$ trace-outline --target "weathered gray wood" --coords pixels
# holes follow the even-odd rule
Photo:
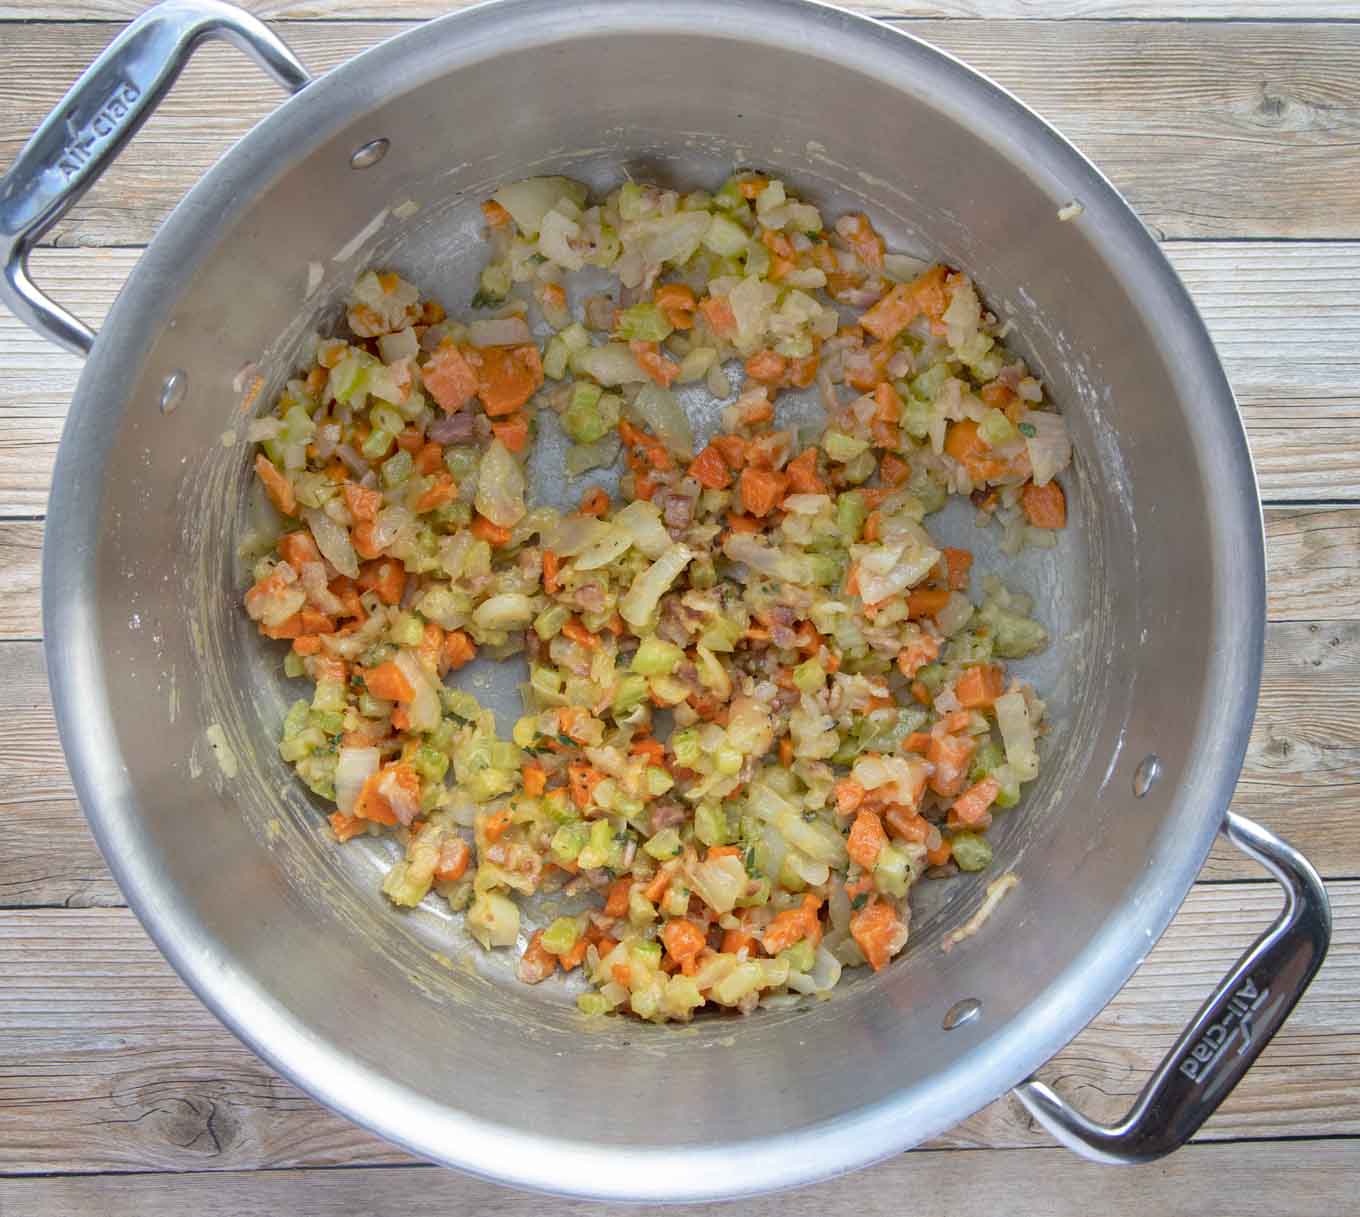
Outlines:
[[[1354,1201],[1357,1146],[1345,1140],[1279,1143],[1195,1144],[1156,1164],[1126,1170],[1092,1165],[1060,1149],[1004,1150],[904,1155],[852,1176],[793,1192],[745,1200],[738,1206],[688,1205],[666,1210],[678,1217],[719,1217],[737,1211],[745,1217],[901,1217],[905,1198],[926,1198],[929,1213],[1023,1214],[1027,1217],[1088,1217],[1123,1213],[1186,1217],[1229,1211],[1237,1217],[1335,1217]],[[651,1217],[656,1208],[555,1200],[514,1192],[433,1167],[388,1167],[369,1170],[301,1170],[81,1177],[69,1175],[4,1181],[4,1197],[25,1217],[185,1217],[268,1217],[402,1213],[406,1217],[543,1217]]]
[[[1287,20],[1360,19],[1360,5],[1351,0],[1166,0],[874,0],[844,3],[843,8],[880,18],[970,18],[1067,20],[1116,18],[1202,20],[1218,18]],[[242,7],[270,20],[341,19],[431,19],[468,5],[474,0],[267,0],[242,0]],[[11,0],[0,4],[0,20],[80,20],[127,21],[146,7],[149,0]]]
[[[1360,89],[1360,27],[1351,23],[947,21],[912,21],[910,31],[945,48],[1009,88],[1051,121],[1100,165],[1155,230],[1169,237],[1360,237],[1360,180],[1354,171],[1355,116]],[[53,233],[62,244],[124,244],[145,242],[167,211],[225,148],[279,103],[279,93],[227,47],[205,47],[109,177]],[[116,31],[112,24],[12,24],[0,53],[0,161],[8,161],[65,89]],[[279,27],[312,70],[324,71],[403,28],[400,22],[292,22]]]
[[[1166,248],[1207,320],[1240,400],[1265,500],[1360,499],[1360,315],[1360,244],[1284,243],[1221,244],[1171,243]],[[53,348],[0,309],[0,366],[9,372],[0,384],[0,515],[37,515],[44,510],[60,430],[80,371],[80,361]],[[138,250],[40,249],[33,258],[33,275],[58,299],[98,327],[138,256]]]
[[[220,1169],[402,1162],[408,1156],[318,1107],[269,1070],[226,1032],[175,977],[128,911],[103,909],[0,912],[0,1103],[6,1130],[0,1141],[0,1173]],[[1279,907],[1277,892],[1260,884],[1196,887],[1165,938],[1114,1003],[1041,1073],[1097,1119],[1121,1114],[1216,978]],[[1360,1036],[1353,1015],[1360,987],[1360,882],[1331,884],[1337,926],[1332,954],[1291,1020],[1202,1134],[1205,1139],[1360,1133],[1360,1094],[1351,1083],[1360,1067]],[[1018,1147],[1051,1144],[1011,1099],[1001,1099],[935,1142],[936,1146]]]

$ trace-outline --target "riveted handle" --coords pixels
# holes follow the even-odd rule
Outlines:
[[[1013,1092],[1034,1118],[1063,1144],[1088,1158],[1107,1163],[1128,1164],[1155,1160],[1184,1144],[1232,1091],[1288,1016],[1321,965],[1330,941],[1331,917],[1327,894],[1313,866],[1286,842],[1250,820],[1229,812],[1221,829],[1228,839],[1272,873],[1285,889],[1285,907],[1276,922],[1244,954],[1188,1026],[1123,1120],[1112,1126],[1096,1124],[1071,1107],[1049,1087],[1031,1078]]]
[[[235,6],[215,0],[168,0],[143,12],[90,66],[25,146],[0,182],[0,300],[31,328],[74,354],[87,355],[96,337],[92,329],[45,296],[28,277],[27,256],[33,245],[98,179],[163,98],[198,45],[208,39],[223,39],[239,47],[286,89],[294,93],[309,82],[309,75],[291,51],[259,20]]]

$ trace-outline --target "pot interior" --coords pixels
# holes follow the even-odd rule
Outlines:
[[[802,1180],[882,1155],[941,1130],[1018,1080],[1095,1012],[1160,933],[1202,859],[1237,764],[1220,709],[1247,685],[1220,666],[1223,602],[1233,582],[1231,509],[1204,494],[1213,453],[1235,441],[1216,364],[1152,242],[1092,170],[1006,96],[898,33],[812,6],[687,4],[526,5],[485,7],[407,35],[311,87],[255,133],[181,207],[122,297],[84,381],[62,456],[53,514],[93,546],[64,586],[89,634],[69,655],[88,703],[62,716],[85,802],[121,879],[167,952],[238,1032],[328,1102],[423,1153],[519,1183],[596,1194],[718,1195]],[[251,513],[245,424],[294,372],[308,334],[333,328],[354,277],[369,265],[395,269],[458,314],[471,298],[485,255],[479,204],[497,184],[532,174],[564,173],[606,190],[625,177],[711,190],[739,165],[777,174],[830,218],[865,209],[894,249],[939,258],[970,273],[1071,425],[1070,523],[1058,548],[1007,562],[961,502],[929,526],[1034,597],[1053,641],[1045,654],[1016,666],[1051,707],[1042,776],[993,830],[994,869],[915,888],[913,936],[905,955],[880,975],[848,973],[830,1000],[744,1018],[701,1018],[685,1029],[580,1017],[570,982],[519,985],[508,954],[483,955],[440,901],[398,912],[379,893],[384,843],[334,844],[319,807],[276,754],[279,723],[300,688],[282,678],[282,645],[261,640],[239,607],[245,577],[234,551]],[[472,664],[456,680],[513,722],[522,662]],[[1022,880],[978,936],[947,954],[940,940],[974,911],[989,880],[1013,868]],[[566,481],[552,422],[531,467],[538,501],[574,505],[586,483]],[[940,1021],[959,998],[979,998],[982,1017],[950,1033]],[[1163,775],[1145,799],[1133,796],[1132,773],[1153,752]],[[379,136],[392,142],[376,167],[352,170],[350,153]],[[180,370],[189,389],[173,413],[158,409],[163,379]],[[224,773],[204,733],[220,725],[238,764]],[[697,1153],[738,1146],[721,1171],[692,1172]],[[813,1131],[780,1170],[774,1147]],[[1086,212],[1064,223],[1057,210],[1075,197]],[[696,417],[712,426],[712,402],[693,400]],[[780,396],[781,414],[817,409]]]

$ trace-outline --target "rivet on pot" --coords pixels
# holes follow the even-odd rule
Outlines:
[[[973,1021],[981,1014],[982,1004],[977,998],[967,998],[956,1002],[946,1013],[942,1021],[942,1027],[946,1030],[951,1030]]]
[[[390,141],[386,138],[378,138],[361,146],[352,153],[350,160],[351,168],[358,170],[366,169],[376,165],[385,157],[390,147]]]
[[[187,389],[187,374],[182,370],[175,370],[164,379],[160,397],[160,408],[163,414],[169,414],[183,402]]]
[[[1161,765],[1157,754],[1150,754],[1144,758],[1135,771],[1132,784],[1133,792],[1137,798],[1143,799],[1161,775]]]

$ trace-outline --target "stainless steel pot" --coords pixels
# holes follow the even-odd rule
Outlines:
[[[1248,450],[1230,389],[1191,302],[1137,217],[1089,164],[1018,101],[947,56],[895,30],[808,2],[701,0],[510,0],[465,11],[396,38],[315,82],[262,24],[223,3],[175,0],[144,13],[88,71],[0,182],[5,302],[40,331],[88,358],[59,452],[43,563],[46,651],[61,732],[83,807],[129,901],[183,978],[246,1043],[321,1101],[417,1153],[512,1185],[609,1198],[699,1200],[796,1185],[878,1159],[942,1131],[1009,1089],[1059,1140],[1105,1162],[1148,1160],[1184,1142],[1243,1075],[1317,970],[1329,938],[1328,902],[1314,870],[1280,839],[1228,811],[1258,692],[1264,617],[1263,537]],[[973,272],[997,310],[1010,315],[1077,437],[1074,520],[1064,547],[1023,572],[1057,638],[1036,679],[1051,695],[1055,724],[1044,779],[997,831],[997,853],[1022,881],[976,938],[946,954],[940,939],[978,904],[982,878],[923,886],[908,954],[881,975],[860,977],[814,1008],[663,1029],[616,1020],[584,1024],[560,988],[515,986],[434,910],[397,914],[377,894],[378,857],[332,846],[272,745],[285,700],[275,658],[239,614],[234,549],[247,480],[242,411],[279,386],[309,329],[326,324],[362,263],[393,265],[457,307],[478,271],[477,202],[494,183],[532,172],[567,172],[602,185],[621,173],[715,183],[736,163],[775,167],[828,210],[866,206],[897,246],[929,251]],[[232,39],[295,95],[234,148],[179,205],[135,270],[98,338],[28,283],[25,252],[107,166],[206,36]],[[1224,979],[1120,1125],[1095,1127],[1030,1076],[1106,1005],[1170,922],[1219,830],[1281,880],[1285,912]],[[548,460],[536,479],[549,498],[563,479]],[[946,1017],[961,999],[978,1005],[976,1018]],[[222,728],[216,760],[204,733]]]

